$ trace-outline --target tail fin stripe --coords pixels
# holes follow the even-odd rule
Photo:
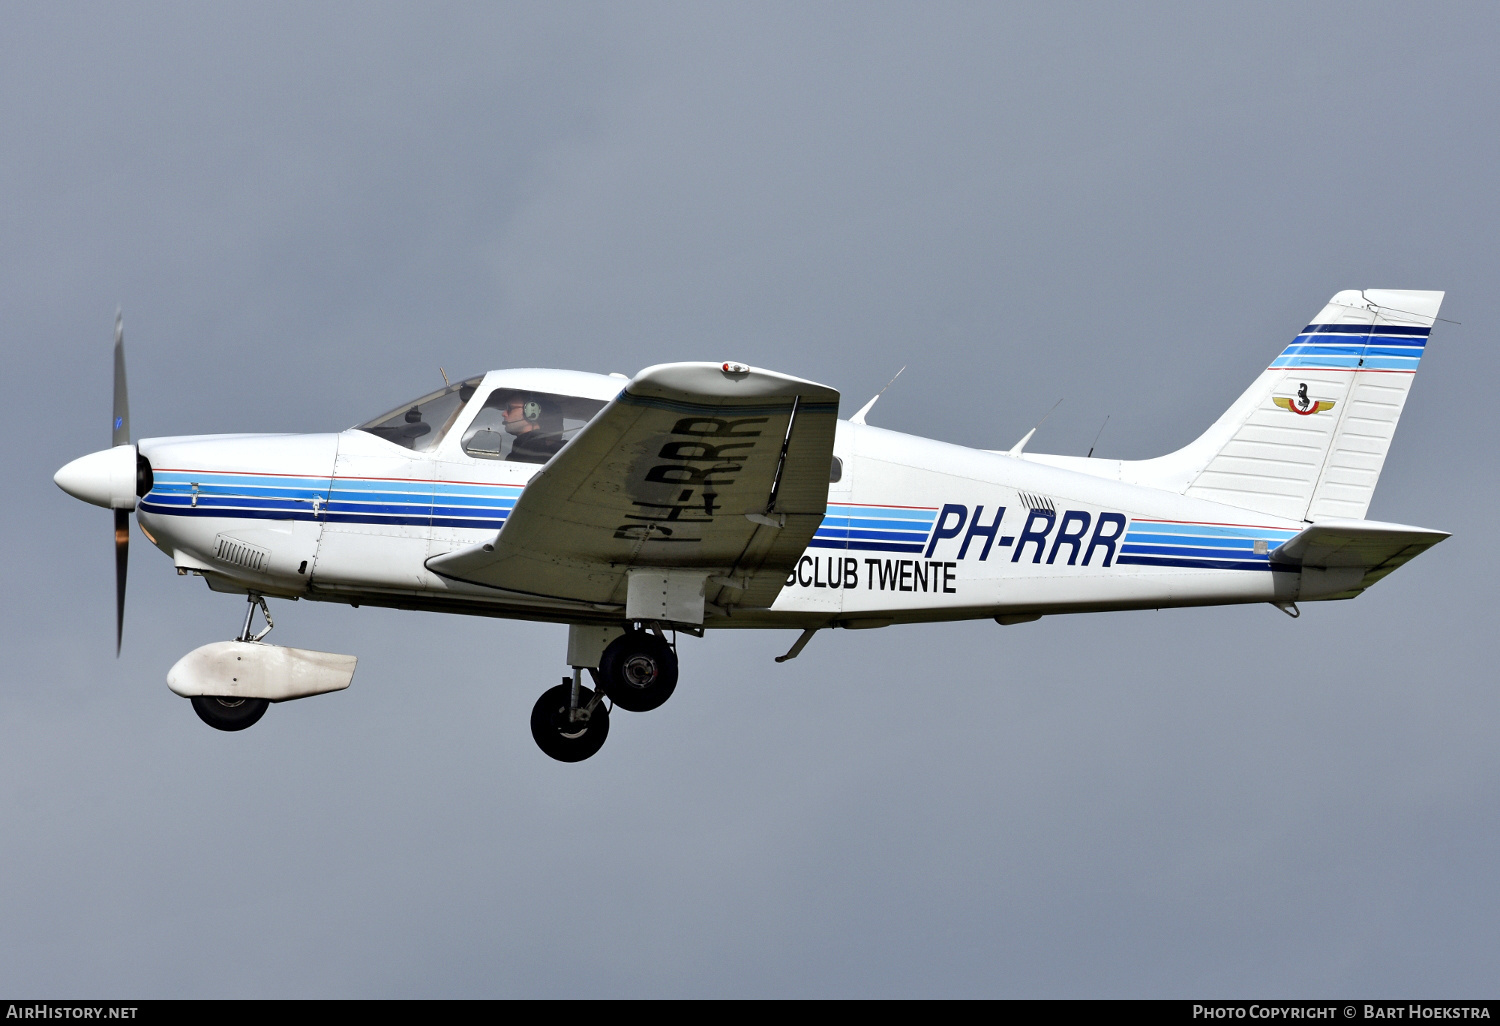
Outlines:
[[[1325,324],[1313,323],[1303,329],[1302,335],[1313,334],[1340,334],[1394,336],[1415,336],[1425,338],[1429,336],[1432,329],[1428,327],[1412,327],[1406,326],[1355,324]]]
[[[1303,335],[1294,340],[1271,364],[1269,368],[1369,369],[1415,371],[1425,348],[1425,340],[1403,338],[1399,341],[1376,341],[1374,336],[1362,336],[1340,343],[1307,341],[1311,336]]]
[[[1317,336],[1300,336],[1288,345],[1287,351],[1294,350],[1341,352],[1352,351],[1356,352],[1371,347],[1387,350],[1419,354],[1425,350],[1425,340],[1403,338],[1399,340],[1391,339],[1376,339],[1372,337],[1356,337],[1347,341],[1310,341]]]

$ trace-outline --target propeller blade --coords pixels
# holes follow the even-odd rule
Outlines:
[[[131,441],[123,339],[123,320],[121,311],[117,311],[115,327],[113,399],[112,446],[127,444]]]
[[[123,338],[123,311],[117,310],[113,359],[113,399],[112,446],[129,444],[131,440]],[[115,508],[114,515],[117,614],[117,658],[120,652],[123,636],[123,620],[127,578],[130,514],[129,509]]]
[[[123,619],[126,587],[130,525],[130,511],[125,509],[114,509],[117,609],[117,658],[120,652],[123,633]]]

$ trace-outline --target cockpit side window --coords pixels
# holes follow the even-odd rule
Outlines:
[[[436,448],[456,420],[463,407],[476,392],[482,380],[481,376],[471,378],[414,400],[357,427],[399,445],[416,451],[425,452]]]
[[[462,445],[466,453],[476,458],[543,464],[607,404],[602,400],[522,390],[501,386],[490,394],[465,433]]]

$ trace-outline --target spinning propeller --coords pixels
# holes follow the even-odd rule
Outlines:
[[[112,447],[129,446],[134,453],[130,435],[128,399],[123,342],[123,312],[117,310],[113,356],[113,394]],[[134,504],[133,500],[129,508],[117,507],[113,508],[116,576],[117,619],[117,658],[122,644],[124,607],[126,590],[130,525],[130,511]]]
[[[123,319],[118,311],[115,326],[112,437],[112,447],[77,459],[64,466],[54,476],[54,481],[65,491],[78,498],[113,510],[115,534],[117,656],[121,647],[128,558],[130,512],[136,507],[137,497],[149,490],[151,479],[150,468],[139,456],[135,445],[131,442],[123,342]]]

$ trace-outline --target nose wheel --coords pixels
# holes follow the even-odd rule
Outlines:
[[[204,696],[195,696],[190,699],[194,710],[201,720],[210,726],[222,731],[236,731],[245,729],[255,724],[264,714],[270,703],[265,699]]]

